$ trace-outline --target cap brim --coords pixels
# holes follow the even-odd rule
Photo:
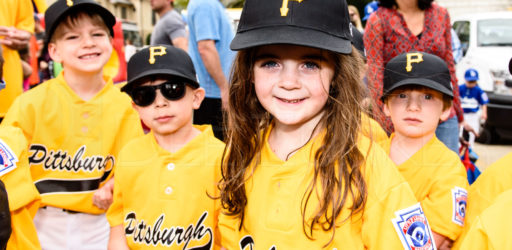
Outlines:
[[[421,78],[408,78],[394,84],[392,88],[390,88],[387,92],[382,95],[381,100],[383,100],[391,93],[396,89],[406,85],[414,85],[426,87],[440,92],[450,97],[451,98],[453,98],[453,91],[450,89],[448,89],[441,84],[429,79]]]
[[[343,54],[350,54],[352,51],[352,47],[350,39],[346,39],[334,36],[331,34],[315,30],[291,26],[272,26],[238,32],[232,41],[230,47],[234,51],[258,46],[278,44],[288,44],[304,46],[323,49]]]
[[[161,76],[165,77],[167,76],[172,78],[172,77],[176,78],[177,77],[182,78],[188,81],[195,87],[200,87],[199,83],[195,80],[190,78],[183,74],[179,72],[169,69],[161,70],[163,69],[156,69],[154,70],[148,70],[134,78],[135,79],[130,79],[126,85],[121,88],[121,91],[127,92],[131,90],[135,84],[136,84],[142,79],[152,76]]]

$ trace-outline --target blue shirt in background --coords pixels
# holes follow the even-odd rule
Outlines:
[[[488,103],[489,101],[486,93],[478,86],[472,87],[474,88],[469,88],[464,84],[460,85],[459,86],[459,90],[461,101],[461,105],[463,109],[464,113],[474,113],[478,111],[480,106],[480,105],[484,105]]]
[[[189,53],[191,57],[198,76],[199,83],[205,90],[207,98],[216,98],[220,99],[220,91],[217,85],[207,71],[203,63],[200,55],[198,51],[197,42],[203,40],[214,40],[219,55],[222,68],[224,74],[229,82],[229,76],[235,52],[231,51],[229,47],[234,35],[232,29],[230,20],[226,14],[224,6],[217,0],[190,0],[187,9],[187,20],[189,27]]]

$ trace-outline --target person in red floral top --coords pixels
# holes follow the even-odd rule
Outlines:
[[[372,98],[379,108],[373,108],[375,117],[388,132],[392,132],[392,123],[382,114],[382,103],[379,98],[382,94],[384,66],[390,59],[404,52],[419,51],[425,52],[439,56],[447,63],[450,70],[454,101],[450,118],[438,126],[436,133],[437,137],[451,149],[457,152],[458,148],[459,122],[463,123],[463,114],[460,104],[459,93],[451,45],[451,27],[449,14],[446,9],[438,5],[431,0],[380,0],[378,10],[371,15],[366,24],[364,35],[364,45],[366,49],[368,64],[368,87]]]

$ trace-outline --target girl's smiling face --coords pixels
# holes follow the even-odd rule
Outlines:
[[[256,54],[256,59],[254,65],[254,79],[255,91],[259,101],[264,108],[274,117],[277,124],[281,125],[297,127],[311,122],[317,124],[322,116],[323,108],[327,102],[330,84],[334,74],[334,62],[329,53],[319,49],[301,46],[283,45],[270,45],[260,47]]]

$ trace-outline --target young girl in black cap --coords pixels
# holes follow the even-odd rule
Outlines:
[[[371,140],[361,134],[361,101],[363,97],[363,88],[359,81],[359,68],[362,62],[350,43],[351,30],[346,2],[333,0],[318,2],[309,0],[293,1],[246,0],[237,34],[230,47],[239,51],[234,65],[229,100],[227,146],[222,167],[221,200],[224,209],[219,218],[222,245],[228,249],[342,249],[390,249],[418,247],[433,249],[431,233],[423,213],[410,188],[382,150],[372,145]]]

